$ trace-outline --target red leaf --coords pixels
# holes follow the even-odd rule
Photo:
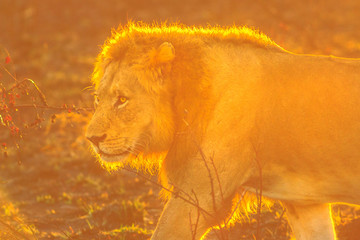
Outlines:
[[[7,64],[11,62],[11,60],[10,56],[7,56],[5,59],[5,64]]]
[[[4,117],[4,121],[8,122],[12,121],[12,117],[9,115],[8,115]]]

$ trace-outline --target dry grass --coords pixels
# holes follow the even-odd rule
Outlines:
[[[98,48],[110,32],[110,28],[126,22],[127,18],[151,22],[157,20],[180,21],[187,24],[251,25],[261,30],[286,49],[299,53],[329,54],[346,57],[360,57],[360,51],[360,2],[355,0],[341,2],[333,0],[325,1],[294,1],[288,0],[254,1],[250,0],[236,1],[228,0],[221,3],[214,1],[164,1],[124,1],[108,0],[106,7],[103,1],[89,0],[86,5],[79,1],[52,1],[23,0],[15,1],[6,0],[0,3],[0,45],[1,49],[0,64],[10,52],[11,62],[6,65],[10,73],[19,80],[27,77],[34,79],[47,98],[50,106],[92,106],[92,95],[85,88],[89,86],[89,78]],[[89,116],[72,113],[58,114],[51,124],[51,116],[54,112],[45,112],[44,117],[49,120],[40,124],[41,128],[27,130],[19,142],[21,149],[14,149],[10,140],[7,147],[8,157],[0,155],[0,239],[146,239],[154,228],[163,204],[157,199],[158,188],[140,177],[126,172],[108,173],[101,168],[89,153],[87,144],[82,135]],[[276,204],[271,207],[262,209],[260,226],[255,215],[250,217],[248,222],[236,225],[228,234],[229,239],[253,239],[256,234],[264,239],[290,239],[290,231],[280,205]],[[344,206],[335,206],[333,212],[340,239],[358,239],[360,209]],[[2,69],[0,73],[0,82],[11,81],[11,77]],[[2,133],[0,128],[0,141],[8,141],[11,137]],[[32,110],[28,110],[27,116],[33,120]],[[217,239],[213,232],[212,239]]]

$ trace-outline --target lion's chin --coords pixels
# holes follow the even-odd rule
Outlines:
[[[129,154],[128,153],[124,154],[115,155],[111,155],[100,153],[98,154],[101,160],[108,163],[123,162],[129,157]]]

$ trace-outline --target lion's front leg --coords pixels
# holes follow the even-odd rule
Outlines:
[[[333,224],[331,218],[331,213],[329,208],[329,204],[299,204],[291,202],[282,202],[286,208],[288,218],[294,234],[297,240],[331,240],[335,239],[335,234],[333,228]]]
[[[179,198],[172,196],[167,203],[161,216],[151,240],[199,240],[206,231],[210,226],[207,222],[206,218],[207,218],[206,214],[198,210],[198,208],[190,204]]]

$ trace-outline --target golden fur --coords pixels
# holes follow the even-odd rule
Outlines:
[[[222,223],[229,216],[232,200],[239,191],[245,190],[256,193],[260,187],[264,196],[281,201],[288,210],[287,214],[297,239],[335,239],[328,207],[333,202],[360,203],[360,163],[360,60],[293,54],[282,49],[264,35],[244,27],[209,27],[205,28],[174,25],[151,25],[130,23],[114,32],[107,41],[98,57],[92,79],[96,90],[96,110],[86,133],[103,164],[111,168],[128,164],[138,169],[152,170],[159,166],[162,184],[173,189],[152,240],[173,240],[200,239],[210,226]],[[200,210],[184,200],[182,198],[195,201]]]

